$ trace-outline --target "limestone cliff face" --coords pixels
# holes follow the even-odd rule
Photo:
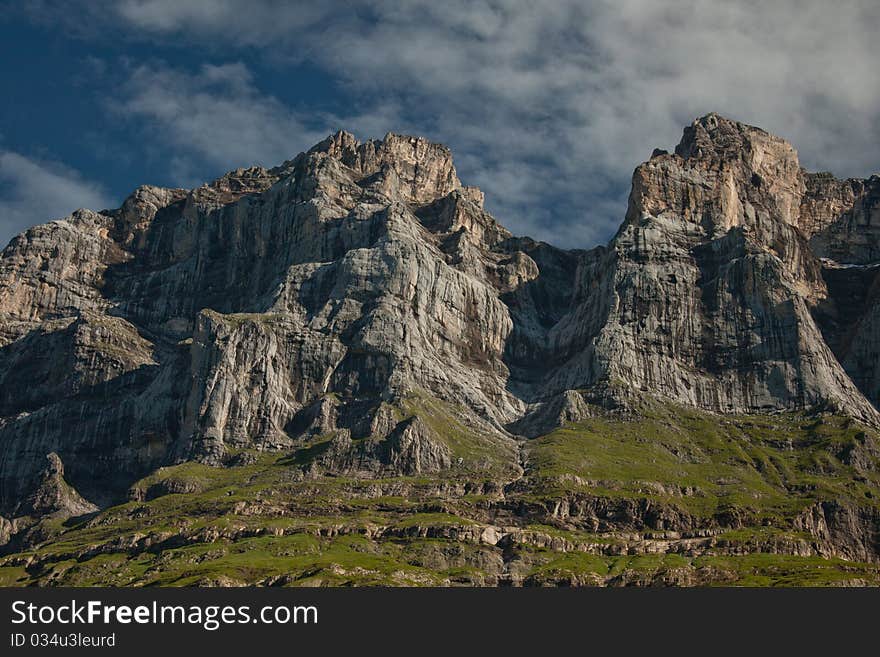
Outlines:
[[[47,452],[63,456],[69,477],[89,499],[108,503],[139,476],[164,463],[189,457],[218,464],[230,448],[281,449],[331,430],[388,440],[367,454],[377,469],[396,466],[413,473],[449,462],[449,454],[407,418],[376,424],[380,405],[418,390],[460,406],[471,424],[495,432],[498,442],[511,442],[501,427],[519,415],[524,404],[506,389],[508,370],[502,355],[513,324],[498,287],[514,287],[538,270],[527,257],[490,250],[510,235],[482,210],[482,194],[459,183],[448,149],[421,139],[391,135],[378,142],[360,143],[341,132],[276,169],[241,169],[193,191],[140,187],[116,212],[79,211],[67,219],[34,228],[11,242],[0,263],[0,311],[2,315],[0,496],[4,509],[35,486]]]
[[[659,153],[636,169],[626,220],[610,244],[590,251],[567,251],[512,235],[485,212],[480,190],[461,185],[446,147],[398,134],[362,143],[343,131],[274,169],[240,169],[195,190],[140,187],[117,211],[78,211],[66,219],[30,229],[12,241],[0,258],[0,513],[12,513],[17,501],[39,489],[48,453],[64,459],[66,482],[99,506],[117,499],[133,481],[159,466],[188,458],[219,464],[238,448],[286,449],[332,433],[334,438],[316,463],[326,470],[354,474],[434,472],[454,466],[457,456],[418,413],[399,412],[412,394],[440,400],[501,452],[510,452],[517,433],[532,435],[588,411],[584,400],[617,405],[648,395],[723,413],[830,407],[877,424],[879,313],[875,292],[856,294],[836,263],[856,264],[864,277],[873,272],[878,180],[844,181],[802,171],[791,145],[758,129],[709,114],[688,127],[674,154]]]
[[[581,256],[570,309],[542,334],[539,348],[534,349],[533,363],[556,361],[530,388],[534,396],[566,394],[548,403],[554,418],[574,412],[578,405],[566,390],[587,390],[596,399],[649,394],[720,412],[742,412],[813,407],[830,407],[874,423],[878,413],[854,384],[844,359],[827,345],[813,315],[828,305],[829,290],[823,270],[833,265],[818,258],[809,237],[834,224],[831,216],[848,212],[844,206],[856,197],[840,200],[839,185],[823,199],[815,177],[803,171],[790,144],[763,131],[711,114],[688,126],[674,154],[659,152],[636,169],[625,222],[609,245]],[[529,432],[547,430],[543,420],[534,427],[525,422]],[[873,378],[873,371],[856,381],[867,392],[864,380]],[[541,405],[532,411],[538,419],[547,414]],[[868,337],[858,344],[872,344]]]
[[[758,129],[709,115],[689,126],[674,154],[659,154],[636,169],[627,217],[608,249],[595,256],[602,262],[581,284],[604,295],[607,316],[576,358],[553,375],[553,383],[561,388],[584,387],[597,382],[639,390],[716,411],[731,412],[828,405],[868,420],[877,414],[856,389],[827,345],[812,317],[810,309],[828,296],[821,265],[798,226],[805,182],[791,145]],[[585,325],[598,303],[588,295],[576,317],[574,331]],[[586,379],[577,380],[578,371],[590,373]]]

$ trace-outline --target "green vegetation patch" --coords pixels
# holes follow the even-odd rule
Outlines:
[[[847,418],[829,415],[814,417],[799,414],[723,417],[688,409],[656,407],[648,414],[635,419],[601,416],[568,425],[529,443],[529,474],[536,481],[535,492],[547,496],[562,495],[571,490],[613,497],[643,498],[673,505],[698,516],[707,517],[736,508],[771,523],[793,514],[818,501],[830,500],[862,506],[878,506],[875,493],[880,485],[880,460],[872,450],[878,437],[872,431]]]
[[[526,458],[526,474],[520,477],[514,443],[485,433],[447,405],[416,395],[399,408],[402,419],[416,413],[464,464],[442,473],[370,479],[309,472],[306,466],[333,437],[329,433],[290,453],[230,451],[227,468],[191,462],[160,468],[131,487],[131,500],[78,520],[43,519],[32,548],[0,557],[0,585],[163,586],[255,584],[292,586],[531,585],[700,585],[781,586],[880,585],[880,564],[814,556],[835,553],[829,535],[813,536],[801,518],[805,508],[828,502],[852,511],[869,536],[871,518],[877,518],[880,489],[877,434],[854,421],[831,415],[790,414],[730,417],[656,404],[637,417],[601,414],[521,444]],[[682,526],[656,525],[635,516],[675,508],[667,517]],[[635,519],[614,516],[616,508],[625,508]]]

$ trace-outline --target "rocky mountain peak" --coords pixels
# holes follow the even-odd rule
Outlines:
[[[341,131],[280,166],[240,168],[194,190],[140,187],[116,211],[79,211],[69,218],[32,228],[12,242],[0,259],[0,445],[0,511],[26,495],[46,453],[62,455],[71,482],[89,498],[103,503],[127,490],[133,476],[185,458],[221,464],[233,450],[295,450],[323,435],[337,437],[322,466],[384,473],[405,463],[408,472],[448,468],[456,462],[439,426],[466,427],[485,463],[516,472],[515,435],[539,435],[598,407],[626,408],[647,397],[724,414],[828,408],[877,424],[880,372],[864,364],[878,362],[877,294],[852,294],[853,282],[872,290],[874,270],[865,267],[858,278],[822,265],[828,253],[867,261],[876,250],[876,181],[839,181],[803,172],[789,143],[758,129],[710,113],[687,127],[675,154],[658,152],[635,170],[626,221],[607,247],[574,252],[510,235],[484,208],[481,191],[461,185],[448,148],[421,138],[395,134],[363,142]]]
[[[729,119],[713,112],[694,120],[691,125],[685,127],[681,140],[674,150],[676,154],[687,159],[691,158],[707,160],[742,160],[758,167],[766,159],[797,159],[796,150],[785,140],[771,134],[760,128]]]
[[[342,131],[275,168],[241,167],[193,190],[141,186],[116,210],[79,210],[64,219],[33,227],[13,240],[0,256],[0,551],[0,574],[17,582],[82,583],[90,568],[105,583],[194,582],[200,568],[216,576],[226,554],[234,577],[267,584],[321,582],[317,562],[292,579],[306,533],[337,577],[403,577],[429,562],[448,582],[492,570],[496,582],[544,582],[579,553],[602,568],[587,581],[625,583],[606,559],[674,551],[674,568],[630,573],[638,582],[679,581],[682,560],[727,552],[715,566],[694,568],[683,582],[738,582],[722,569],[742,555],[836,557],[858,563],[820,562],[821,578],[838,569],[847,579],[877,557],[880,369],[880,178],[842,180],[803,171],[790,144],[761,130],[711,113],[688,126],[674,154],[658,151],[635,171],[625,221],[606,246],[572,251],[511,234],[484,208],[482,191],[461,185],[447,147],[397,133],[362,142]],[[240,557],[256,543],[278,553],[275,576]],[[356,550],[346,556],[347,532],[359,535]]]
[[[702,227],[713,236],[736,226],[763,233],[757,240],[764,243],[774,241],[765,234],[770,224],[782,223],[792,225],[798,225],[801,200],[805,190],[804,178],[795,149],[786,141],[763,130],[711,113],[696,120],[685,129],[673,156],[656,152],[650,160],[636,169],[630,215],[648,214],[656,217],[669,213]]]
[[[356,137],[351,133],[344,130],[339,130],[311,148],[308,152],[311,153],[316,152],[325,153],[345,163],[349,166],[353,165],[357,159],[357,151],[360,143]]]
[[[417,205],[425,204],[461,188],[453,163],[452,155],[447,147],[420,137],[389,133],[381,140],[371,140],[361,143],[351,133],[339,131],[311,149],[308,153],[322,153],[337,160],[353,171],[361,179],[367,179],[372,176],[394,177],[393,186],[400,189],[408,201]]]

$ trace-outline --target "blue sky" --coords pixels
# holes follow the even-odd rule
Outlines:
[[[713,110],[790,138],[807,168],[829,170],[840,176],[866,176],[880,169],[880,39],[880,10],[874,1],[825,2],[784,0],[775,3],[617,0],[534,2],[273,2],[158,0],[67,2],[42,0],[26,3],[0,2],[0,81],[5,96],[0,106],[0,243],[30,225],[66,215],[76,207],[116,207],[139,183],[192,187],[230,169],[255,163],[271,166],[295,155],[337,128],[348,129],[361,138],[379,137],[390,131],[422,134],[452,147],[461,179],[485,189],[488,208],[509,228],[562,246],[587,247],[608,240],[623,217],[632,169],[657,147],[672,148],[691,119]]]

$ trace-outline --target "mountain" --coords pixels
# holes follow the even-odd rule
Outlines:
[[[117,210],[81,211],[16,236],[0,256],[0,466],[0,580],[12,583],[219,584],[531,584],[880,583],[880,302],[880,178],[844,181],[803,170],[790,143],[756,128],[710,114],[688,126],[673,154],[658,150],[635,171],[624,222],[608,246],[570,251],[511,234],[483,209],[483,193],[460,183],[448,148],[420,138],[396,135],[362,143],[342,131],[276,168],[239,169],[194,190],[139,187]]]

